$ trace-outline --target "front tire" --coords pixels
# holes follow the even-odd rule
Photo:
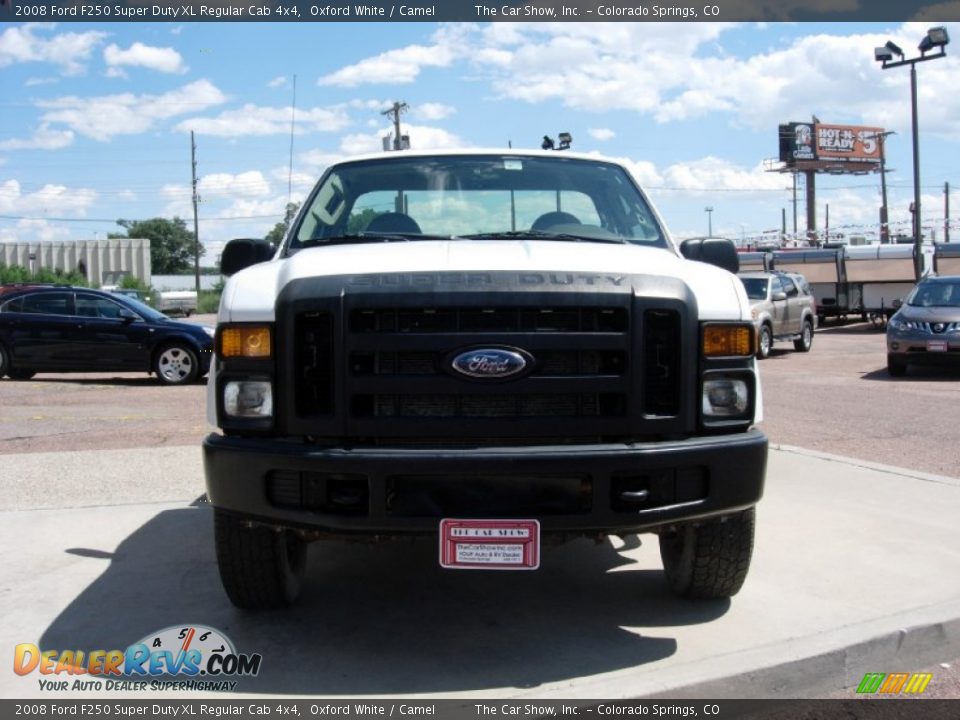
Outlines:
[[[765,359],[769,357],[773,343],[773,338],[772,329],[767,325],[762,325],[759,332],[757,356],[760,359]]]
[[[214,521],[216,552],[220,578],[229,599],[238,608],[249,610],[269,610],[290,607],[299,596],[306,567],[307,543],[290,530],[278,531],[265,527],[248,527],[245,522],[234,516],[215,510]]]
[[[752,556],[755,527],[755,508],[749,509],[734,515],[708,520],[697,525],[686,524],[659,536],[660,552],[668,585],[675,594],[688,599],[721,599],[735,595],[741,588],[747,576]]]
[[[903,377],[906,375],[907,367],[907,363],[896,356],[889,354],[887,356],[887,364],[888,374],[892,377]]]
[[[794,347],[796,351],[805,352],[809,352],[812,346],[814,334],[813,324],[811,320],[808,319],[803,322],[800,338],[794,340]]]
[[[193,382],[199,376],[199,365],[196,353],[185,344],[175,343],[164,346],[156,355],[153,370],[160,382],[166,385],[183,385]]]

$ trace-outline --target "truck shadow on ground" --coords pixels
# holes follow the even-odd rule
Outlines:
[[[505,687],[533,688],[539,685],[640,666],[674,655],[678,646],[669,628],[709,622],[728,612],[730,601],[699,603],[679,601],[669,594],[660,570],[630,568],[636,564],[607,542],[599,545],[582,539],[544,550],[541,569],[535,573],[444,571],[437,566],[435,539],[394,541],[372,546],[334,542],[312,545],[304,593],[298,605],[284,612],[250,614],[232,608],[221,589],[213,551],[211,511],[205,506],[162,512],[130,535],[111,553],[109,548],[65,548],[65,552],[91,563],[109,563],[102,574],[79,594],[49,626],[40,640],[40,648],[122,649],[166,627],[204,624],[226,633],[240,653],[262,653],[262,668],[258,677],[241,679],[237,692],[362,696],[367,694],[454,693]],[[654,536],[644,536],[641,554],[659,561]]]

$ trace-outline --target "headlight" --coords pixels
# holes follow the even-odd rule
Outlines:
[[[216,336],[215,335],[215,329],[211,327],[206,326],[202,326],[203,331],[209,336],[212,337]]]
[[[749,408],[749,388],[747,382],[742,379],[721,377],[717,378],[704,380],[702,394],[702,411],[705,418],[733,418],[745,415]]]
[[[244,381],[229,381],[224,385],[223,396],[223,404],[226,415],[234,417],[257,418],[271,418],[273,413],[272,402],[272,387],[270,381],[256,380],[246,380]]]

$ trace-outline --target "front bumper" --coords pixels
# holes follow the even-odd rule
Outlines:
[[[920,330],[895,330],[891,328],[887,334],[887,354],[906,363],[920,365],[960,367],[960,337],[956,333],[942,334],[927,333]]]
[[[202,445],[209,502],[215,507],[264,524],[341,534],[378,535],[436,532],[442,517],[526,518],[539,520],[544,533],[628,533],[738,511],[755,505],[763,494],[768,441],[761,431],[652,443],[476,449],[322,449],[297,442],[209,435]]]

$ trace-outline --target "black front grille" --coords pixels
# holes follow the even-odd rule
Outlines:
[[[489,291],[440,292],[355,289],[345,293],[331,282],[307,281],[287,288],[292,321],[287,325],[292,356],[284,396],[291,411],[285,426],[294,434],[337,442],[339,437],[359,446],[485,446],[490,438],[503,445],[539,444],[546,441],[576,444],[675,436],[696,419],[684,410],[690,402],[694,363],[695,326],[684,313],[690,302],[683,285],[656,280],[652,297],[638,296],[627,283],[607,291],[592,287],[551,292],[525,291],[509,284],[501,292],[493,275]],[[521,372],[503,378],[476,378],[459,372],[453,360],[469,351],[486,349],[513,350],[530,363]]]
[[[326,312],[299,313],[296,320],[295,331],[294,358],[296,378],[296,413],[301,416],[329,415],[333,413],[335,408],[334,395],[334,365],[333,318],[331,314]]]
[[[543,308],[508,307],[429,307],[425,308],[375,308],[354,310],[350,322],[350,331],[361,333],[397,333],[498,332],[516,333],[559,332],[625,332],[628,328],[628,314],[624,308],[563,307]]]

